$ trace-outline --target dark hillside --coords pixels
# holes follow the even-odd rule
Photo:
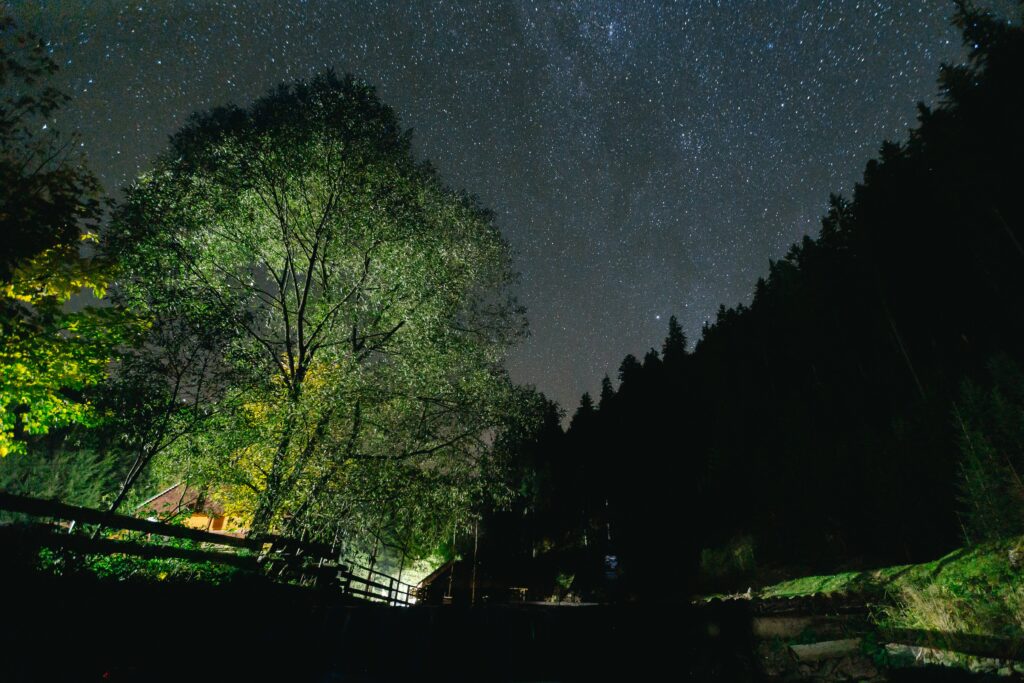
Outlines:
[[[904,143],[886,142],[849,199],[834,196],[819,235],[797,244],[756,283],[751,304],[721,309],[691,353],[674,319],[662,351],[651,350],[642,362],[631,356],[622,361],[617,392],[608,382],[598,405],[586,400],[572,421],[561,466],[573,470],[586,499],[562,496],[565,505],[576,506],[597,554],[619,551],[634,573],[653,579],[691,567],[700,551],[738,542],[756,548],[757,561],[831,566],[869,561],[927,560],[960,543],[965,529],[958,493],[962,439],[972,418],[961,397],[965,380],[983,387],[993,384],[992,365],[1010,369],[1024,357],[1024,212],[1020,194],[1024,184],[1024,31],[1017,25],[963,9],[957,17],[971,54],[967,65],[942,67],[939,82],[941,98],[937,108],[920,107],[918,123]]]

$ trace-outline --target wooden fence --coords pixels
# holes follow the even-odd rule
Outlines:
[[[984,658],[1003,660],[1024,661],[1024,642],[1014,638],[914,629],[890,629],[883,631],[883,638],[890,643],[950,652]]]
[[[416,587],[373,568],[342,560],[329,544],[298,540],[271,534],[244,537],[216,533],[87,508],[0,492],[0,511],[22,514],[50,522],[26,527],[33,542],[45,547],[60,548],[83,554],[121,554],[147,558],[170,558],[198,562],[209,562],[261,573],[275,581],[291,583],[317,589],[334,591],[363,600],[382,603],[392,606],[410,606],[416,602]],[[183,539],[195,542],[199,547],[185,548],[161,544],[153,537]],[[116,533],[104,537],[88,535],[77,530],[82,525],[94,525]],[[146,535],[145,541],[120,538],[118,532],[138,532]],[[70,523],[69,527],[60,526],[61,521]]]

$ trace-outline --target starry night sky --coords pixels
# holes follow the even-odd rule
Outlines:
[[[784,0],[532,2],[528,0],[430,3],[407,0],[116,2],[8,2],[17,19],[47,40],[62,69],[58,80],[75,99],[55,124],[60,130],[78,131],[91,162],[111,194],[142,170],[191,112],[228,102],[246,103],[280,81],[302,78],[328,67],[369,80],[416,133],[418,153],[432,160],[449,184],[475,194],[497,214],[500,227],[515,249],[522,280],[517,293],[527,308],[533,334],[509,360],[513,379],[533,384],[572,411],[582,391],[595,391],[605,372],[614,377],[623,355],[661,345],[671,313],[678,315],[692,341],[720,305],[748,301],[757,278],[804,233],[816,234],[830,192],[848,193],[883,138],[903,139],[918,100],[933,101],[938,65],[962,56],[958,33],[947,23],[953,4],[945,0]]]

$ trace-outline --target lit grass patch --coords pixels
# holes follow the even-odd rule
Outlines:
[[[882,629],[914,629],[972,635],[1024,638],[1024,558],[1024,547],[1024,537],[1017,537],[957,550],[937,560],[923,564],[895,566],[874,570],[797,578],[766,587],[757,594],[762,598],[784,598],[834,594],[863,595],[866,603],[873,607],[873,620]]]
[[[893,577],[906,570],[906,566],[897,566],[877,570],[844,572],[837,574],[803,577],[768,586],[760,591],[760,596],[766,598],[806,597],[816,595],[839,594],[873,594],[881,591],[887,582]]]
[[[876,620],[881,627],[932,630],[954,633],[1019,638],[1024,637],[1024,567],[1011,564],[1011,551],[1024,545],[1024,537],[984,544],[957,551],[935,561],[911,567],[886,586],[889,602],[878,609]]]

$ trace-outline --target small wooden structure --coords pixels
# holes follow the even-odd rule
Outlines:
[[[192,487],[183,482],[179,482],[148,499],[135,508],[136,515],[142,515],[154,521],[175,518],[180,515],[187,514],[184,524],[190,528],[213,532],[245,536],[247,531],[243,520],[225,514],[224,506],[204,491]]]

